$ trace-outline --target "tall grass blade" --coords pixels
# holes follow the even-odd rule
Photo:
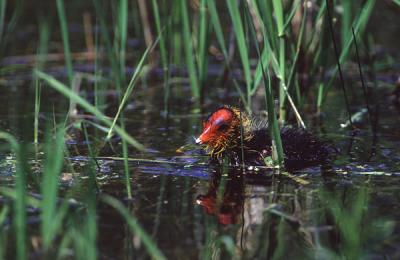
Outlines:
[[[41,210],[42,208],[41,221],[41,236],[43,240],[43,245],[46,250],[50,247],[56,234],[60,223],[57,223],[57,205],[59,176],[60,175],[64,160],[64,129],[58,129],[54,141],[49,132],[47,135],[45,154],[46,154],[46,158],[43,171],[43,177],[41,191],[42,195]]]
[[[159,36],[160,41],[159,46],[160,49],[161,63],[164,69],[164,74],[167,69],[168,65],[167,53],[166,44],[166,37],[163,33],[163,30],[161,24],[161,18],[158,6],[158,1],[156,0],[152,0],[152,4],[155,22],[157,33]]]
[[[49,32],[48,24],[47,21],[44,20],[40,21],[39,30],[39,47],[37,53],[37,60],[35,65],[35,69],[42,70],[43,67],[45,62],[44,57],[46,53],[47,55],[48,50]],[[34,128],[34,143],[37,144],[39,140],[38,141],[39,123],[40,102],[41,92],[41,87],[39,82],[37,78],[33,77],[35,78],[35,105]]]
[[[201,88],[204,84],[207,77],[207,66],[208,62],[207,47],[207,40],[208,24],[207,19],[206,0],[200,0],[200,12],[199,10],[200,16],[200,20],[198,42],[198,65],[199,77]]]
[[[122,73],[121,73],[119,64],[118,59],[116,56],[116,51],[111,42],[111,38],[109,34],[107,25],[107,21],[103,4],[100,0],[93,0],[93,1],[100,26],[101,35],[103,38],[105,43],[106,51],[109,61],[110,61],[112,73],[115,80],[116,89],[120,91],[122,86],[121,77]]]
[[[365,28],[370,16],[376,1],[374,0],[369,0],[365,2],[361,10],[359,16],[355,18],[352,27],[354,27],[355,34],[359,36],[364,32]],[[333,83],[335,79],[335,76],[338,71],[337,65],[333,70],[332,76],[331,78],[324,88],[323,93],[319,94],[321,97],[318,98],[318,107],[321,107],[325,99],[329,88]],[[354,38],[350,36],[346,43],[343,47],[339,59],[339,63],[342,64],[345,62],[348,57]]]
[[[53,77],[49,75],[39,71],[35,71],[36,75],[47,83],[51,87],[70,99],[74,100],[78,104],[88,112],[94,115],[100,121],[109,127],[113,126],[113,122],[107,118],[104,114],[91,104],[85,100],[62,83],[57,80]],[[128,134],[125,130],[118,126],[114,125],[115,132],[119,135],[135,148],[139,150],[144,150],[144,146],[137,141]]]
[[[14,216],[14,223],[16,238],[16,259],[21,260],[25,260],[27,257],[27,240],[26,233],[27,229],[26,224],[26,174],[22,165],[24,159],[22,155],[22,150],[16,139],[11,135],[5,132],[0,132],[0,139],[7,141],[10,145],[11,150],[16,154],[17,162],[15,192],[19,195],[15,197]]]
[[[61,30],[63,45],[64,49],[65,61],[69,83],[72,87],[73,77],[73,70],[71,53],[69,43],[69,37],[67,20],[65,12],[64,0],[56,0],[58,14],[60,22],[60,26]]]
[[[151,257],[158,260],[162,260],[166,259],[166,258],[159,249],[155,243],[151,238],[140,225],[137,221],[135,217],[127,210],[121,202],[114,198],[109,196],[103,196],[102,198],[104,202],[111,206],[118,211],[125,220],[132,231],[140,238],[144,245],[147,251]]]
[[[111,138],[114,127],[118,119],[120,114],[125,106],[126,102],[130,96],[136,83],[143,68],[144,62],[146,59],[149,53],[157,44],[159,37],[152,45],[148,47],[142,56],[137,66],[128,86],[122,99],[119,105],[118,109],[108,133],[107,138],[107,139]]]
[[[130,180],[129,163],[128,159],[129,159],[127,142],[126,142],[124,138],[122,141],[122,147],[124,162],[125,183],[128,198],[131,199],[132,197],[131,184]],[[124,129],[125,129],[125,122],[122,118],[121,123],[121,128]]]
[[[350,107],[347,95],[346,89],[342,72],[341,67],[340,59],[339,56],[338,49],[335,38],[332,22],[331,8],[329,5],[329,0],[325,0],[326,2],[327,8],[327,12],[329,24],[329,27],[331,35],[333,45],[336,59],[337,63],[337,68],[339,73],[340,81],[342,89],[344,96],[345,103],[348,114],[348,119],[350,123],[351,126],[353,127],[351,116]],[[333,11],[333,7],[332,5],[332,9]]]
[[[242,64],[244,76],[246,84],[247,90],[247,95],[246,102],[248,106],[251,104],[251,77],[250,64],[248,50],[244,31],[243,24],[239,10],[239,8],[236,1],[226,0],[229,12],[232,22],[239,53]]]
[[[284,163],[284,156],[282,144],[278,122],[276,116],[274,105],[274,97],[272,91],[269,70],[264,66],[262,58],[259,44],[256,38],[256,35],[254,22],[250,22],[250,30],[254,40],[254,42],[260,63],[261,73],[263,77],[265,92],[265,97],[267,106],[268,116],[268,123],[269,134],[272,139],[272,158],[274,161],[274,163],[282,167]],[[246,3],[245,6],[246,15],[250,17],[250,12]],[[268,41],[264,41],[264,47],[265,49]]]
[[[182,26],[184,43],[184,47],[186,60],[186,64],[188,68],[189,78],[193,96],[198,100],[200,96],[200,88],[198,80],[193,52],[192,36],[190,31],[189,18],[186,0],[180,0],[180,8],[182,19]]]
[[[126,50],[127,34],[128,28],[128,4],[127,0],[119,0],[118,15],[118,35],[117,35],[119,39],[119,51],[120,71],[122,79],[126,78],[125,77],[125,72]]]
[[[207,5],[211,20],[211,22],[215,31],[215,34],[220,47],[226,61],[228,60],[228,54],[225,42],[225,38],[223,34],[222,28],[218,13],[215,2],[215,0],[207,0]]]
[[[2,43],[3,33],[4,33],[5,19],[5,13],[7,4],[7,0],[0,0],[0,44]]]
[[[353,26],[352,28],[352,32],[354,39],[354,43],[356,52],[356,56],[358,65],[359,72],[362,88],[367,109],[369,118],[369,121],[371,125],[371,129],[374,133],[375,131],[375,130],[372,118],[372,113],[370,107],[369,100],[366,87],[364,80],[360,59],[356,37]]]
[[[265,18],[263,21],[266,24],[272,44],[273,49],[278,52],[278,60],[277,58],[278,69],[274,69],[276,76],[280,79],[279,96],[279,102],[280,106],[279,117],[283,123],[286,115],[284,107],[285,91],[286,86],[285,79],[286,79],[285,72],[286,65],[285,60],[285,50],[286,46],[284,36],[284,28],[285,30],[284,21],[284,12],[282,2],[278,0],[273,0],[272,5],[268,0],[264,3],[259,3],[261,7],[262,12]],[[276,28],[272,26],[274,24]],[[269,48],[269,44],[266,46]],[[273,19],[273,15],[275,19]]]

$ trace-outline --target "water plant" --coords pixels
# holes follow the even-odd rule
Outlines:
[[[124,235],[126,257],[163,259],[182,256],[168,248],[171,234],[164,234],[165,230],[190,234],[190,239],[181,238],[182,245],[187,245],[204,258],[237,256],[247,258],[266,257],[278,259],[286,256],[290,248],[289,238],[298,237],[307,244],[307,248],[292,250],[299,256],[361,258],[371,252],[364,246],[374,237],[387,238],[394,229],[392,221],[382,218],[372,224],[381,230],[365,228],[366,220],[372,218],[369,206],[375,195],[367,185],[356,186],[356,192],[344,203],[341,199],[344,193],[310,187],[326,181],[326,176],[313,178],[304,173],[300,177],[282,171],[279,176],[262,171],[269,178],[261,180],[246,175],[240,176],[243,185],[242,226],[221,227],[212,216],[205,216],[193,203],[195,188],[202,186],[204,171],[210,179],[215,170],[200,164],[202,157],[194,153],[179,155],[174,152],[177,141],[199,133],[197,126],[202,111],[208,111],[216,102],[231,103],[250,113],[263,111],[269,123],[268,134],[271,138],[272,160],[282,167],[286,160],[279,130],[286,124],[296,124],[302,128],[311,128],[312,117],[322,120],[326,114],[331,115],[331,103],[346,105],[346,110],[335,113],[335,117],[347,118],[351,124],[358,106],[367,107],[372,131],[375,137],[395,136],[394,131],[376,135],[378,129],[375,103],[368,85],[368,75],[394,65],[393,57],[388,57],[381,63],[364,64],[363,55],[372,55],[369,45],[374,45],[374,39],[367,26],[379,2],[374,0],[357,1],[343,0],[234,1],[198,0],[107,1],[97,0],[81,3],[61,0],[36,3],[0,0],[0,82],[3,94],[0,115],[0,167],[4,172],[0,190],[0,258],[26,259],[31,257],[96,259],[102,257],[101,229],[110,224],[98,219],[103,210],[114,213]],[[217,197],[218,203],[222,201],[231,179],[231,168],[224,166]],[[362,101],[357,100],[355,84],[348,84],[354,61],[358,64],[357,76],[363,85]],[[397,154],[387,149],[381,159],[396,158]],[[342,238],[341,242],[332,245],[328,234]],[[377,169],[370,171],[363,165],[354,168],[379,175]],[[335,134],[347,138],[345,130],[335,129]],[[166,139],[155,139],[147,133],[152,131]],[[340,161],[352,165],[353,156]],[[375,87],[373,96],[386,92]],[[158,114],[155,120],[147,120],[149,114]],[[342,86],[342,94],[338,95],[335,85]],[[388,2],[397,8],[400,4],[395,0]],[[143,196],[143,186],[152,187]],[[329,221],[330,232],[322,230]],[[168,150],[165,155],[153,147]],[[396,141],[381,145],[392,147]],[[106,188],[112,182],[116,187]]]

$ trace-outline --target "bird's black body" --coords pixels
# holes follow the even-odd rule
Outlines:
[[[331,148],[328,144],[319,140],[314,136],[308,132],[300,128],[287,127],[283,127],[280,132],[284,154],[284,161],[286,169],[299,169],[312,166],[324,164],[328,160]],[[253,137],[251,140],[244,142],[243,150],[244,156],[244,161],[246,165],[254,165],[256,166],[265,165],[264,158],[271,155],[271,141],[266,128],[261,128],[253,132]],[[240,146],[231,151],[236,164],[242,163],[242,150]]]

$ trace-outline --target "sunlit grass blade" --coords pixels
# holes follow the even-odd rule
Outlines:
[[[109,196],[103,196],[102,198],[104,202],[108,204],[118,211],[125,220],[133,233],[138,236],[143,243],[146,249],[150,256],[154,259],[166,259],[166,258],[159,249],[155,243],[142,227],[140,225],[137,221],[135,217],[127,210],[121,202],[114,198]]]
[[[62,83],[57,80],[53,77],[39,71],[35,71],[36,75],[47,83],[51,87],[70,99],[74,100],[78,104],[88,112],[94,115],[100,121],[109,127],[113,125],[112,121],[108,119],[105,115],[94,106],[85,100]],[[133,138],[123,129],[117,125],[114,125],[114,131],[134,147],[139,150],[144,150],[144,146],[137,141]]]
[[[274,0],[272,1],[275,15],[278,32],[278,36],[281,37],[283,36],[284,32],[284,16],[282,4],[282,1],[278,0]]]
[[[111,138],[114,127],[118,119],[120,114],[125,106],[126,102],[130,96],[137,81],[142,71],[144,63],[148,55],[157,43],[159,38],[153,43],[154,44],[147,48],[139,62],[132,77],[123,97],[119,105],[118,109],[108,133],[107,138],[107,139]]]

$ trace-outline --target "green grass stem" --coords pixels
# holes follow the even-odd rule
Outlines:
[[[15,197],[14,216],[14,225],[16,237],[16,259],[21,260],[27,259],[27,229],[26,218],[27,220],[26,211],[26,174],[22,165],[24,159],[22,155],[22,151],[20,146],[17,140],[11,135],[5,132],[0,132],[0,139],[7,141],[10,145],[11,150],[14,152],[17,158],[16,176],[15,191],[19,195]]]
[[[136,219],[126,208],[121,202],[114,198],[109,196],[103,195],[102,198],[103,201],[114,208],[125,220],[132,232],[136,234],[140,239],[143,243],[146,249],[150,256],[154,259],[160,260],[167,259],[165,257],[152,239],[140,225]]]
[[[100,121],[109,127],[113,126],[113,122],[107,118],[104,114],[91,104],[85,100],[76,93],[71,90],[65,85],[51,76],[39,71],[35,71],[36,75],[41,79],[45,81],[48,85],[70,99],[74,100],[78,104],[88,112],[92,114]],[[123,129],[117,125],[114,125],[114,131],[134,147],[139,150],[144,150],[144,146],[137,141],[133,138]]]
[[[196,99],[200,98],[200,88],[198,80],[198,76],[196,70],[195,61],[193,53],[192,35],[190,31],[190,27],[188,11],[186,0],[180,0],[180,8],[182,23],[182,30],[184,42],[184,46],[186,62],[186,65],[188,69],[190,84],[192,90],[192,94]]]
[[[253,35],[254,42],[260,63],[261,73],[264,81],[265,97],[267,106],[268,116],[268,123],[269,135],[272,139],[272,158],[276,165],[283,166],[284,162],[284,156],[282,144],[279,127],[274,106],[274,98],[271,86],[271,82],[268,68],[264,67],[262,56],[258,42],[256,38],[256,35],[254,22],[251,22],[249,27],[252,37]],[[246,3],[245,6],[246,15],[250,17],[250,12]],[[267,42],[268,41],[264,40],[264,48],[267,48]],[[266,38],[265,33],[262,37]]]
[[[115,125],[129,97],[130,97],[133,90],[142,71],[144,63],[148,55],[156,45],[158,41],[159,37],[152,45],[148,47],[142,56],[137,66],[128,86],[120,103],[116,114],[114,117],[112,124],[107,135],[107,139],[111,138]]]
[[[65,144],[64,135],[65,133],[63,129],[58,129],[54,141],[48,132],[47,136],[45,152],[46,156],[43,172],[43,177],[41,191],[42,196],[41,207],[41,236],[43,240],[43,245],[46,250],[50,248],[59,228],[61,225],[61,218],[57,216],[57,206],[58,192],[59,178],[62,168],[64,160],[64,142]]]
[[[69,44],[69,36],[68,29],[67,20],[65,12],[64,0],[56,0],[58,15],[60,23],[61,32],[63,44],[66,68],[69,81],[69,84],[72,85],[73,79],[73,70],[71,52]]]
[[[237,5],[236,1],[226,0],[234,31],[237,44],[240,57],[242,64],[244,76],[246,84],[247,92],[246,102],[248,106],[251,104],[251,78],[250,63],[247,45],[243,25],[238,5]]]

